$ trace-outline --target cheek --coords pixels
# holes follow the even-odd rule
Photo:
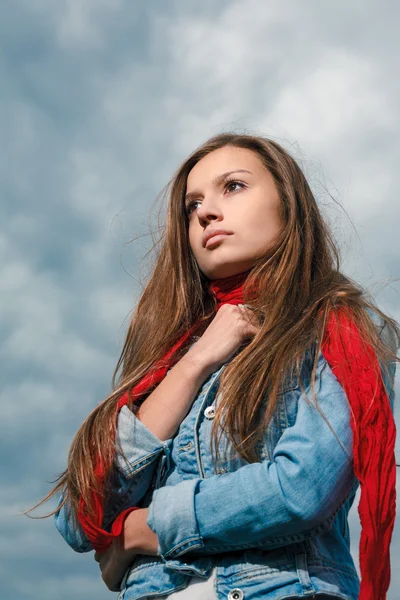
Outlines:
[[[259,246],[272,241],[280,231],[282,226],[280,217],[277,211],[268,211],[247,221],[246,232],[249,242],[254,246]]]
[[[188,236],[189,246],[190,244],[191,249],[196,257],[198,253],[201,249],[201,235],[199,236],[198,232],[195,231],[194,228],[189,227]]]

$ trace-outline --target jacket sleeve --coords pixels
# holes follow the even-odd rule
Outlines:
[[[316,373],[315,389],[318,405],[326,417],[326,421],[312,403],[310,385],[305,390],[307,397],[299,391],[297,415],[293,425],[285,429],[276,446],[271,460],[246,465],[233,472],[218,476],[187,480],[173,486],[165,486],[155,491],[149,509],[147,524],[157,534],[159,542],[158,554],[165,560],[173,559],[192,551],[196,554],[209,554],[249,548],[274,548],[310,538],[329,530],[338,511],[358,485],[352,466],[352,434],[349,403],[341,386],[320,352]]]
[[[62,506],[60,506],[64,498],[65,490],[60,497],[58,505],[58,509],[54,516],[55,524],[59,532],[70,547],[77,552],[83,553],[93,550],[93,548],[90,542],[87,538],[82,529],[79,522],[75,521],[74,515],[68,502],[67,502]]]
[[[117,453],[110,491],[105,500],[103,528],[109,531],[113,522],[119,513],[128,507],[138,505],[149,489],[159,460],[162,456],[169,460],[172,443],[172,439],[162,441],[153,434],[135,415],[128,407],[124,406],[120,411],[117,426],[117,440],[123,453]],[[55,523],[58,530],[69,545],[77,552],[87,552],[93,549],[79,524],[75,519],[67,503],[55,513]],[[62,494],[59,506],[64,498]]]

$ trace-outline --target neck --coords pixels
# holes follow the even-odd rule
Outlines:
[[[238,304],[243,303],[243,290],[245,283],[250,271],[245,271],[245,272],[223,278],[216,279],[211,282],[209,288],[217,301],[217,310],[222,305],[227,303],[232,304]]]

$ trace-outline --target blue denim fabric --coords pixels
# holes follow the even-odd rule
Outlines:
[[[312,403],[310,383],[313,356],[311,349],[304,357],[301,374],[306,394],[302,392],[298,380],[289,377],[280,394],[276,413],[259,448],[260,462],[249,464],[236,453],[225,435],[221,440],[219,463],[213,466],[210,449],[210,436],[213,417],[220,398],[218,393],[219,381],[226,364],[212,374],[202,387],[173,439],[160,441],[126,406],[120,411],[117,434],[127,461],[119,457],[116,464],[116,486],[106,508],[105,527],[119,511],[131,505],[149,507],[148,524],[159,538],[158,556],[137,555],[122,584],[119,600],[137,600],[171,593],[187,586],[191,576],[208,578],[216,566],[216,598],[270,599],[275,600],[300,596],[318,598],[325,594],[346,600],[358,600],[359,578],[351,555],[347,517],[359,485],[352,468],[352,435],[349,406],[345,393],[322,355],[318,356],[315,389],[318,405],[328,423]],[[90,551],[90,544],[80,529],[66,518],[63,510],[56,515],[56,525],[65,539],[76,551]],[[395,363],[389,363],[389,373],[382,372],[393,410]],[[395,350],[395,341],[385,329],[380,333]]]
[[[147,428],[125,407],[119,416],[118,429],[119,442],[123,448],[125,459],[120,455],[117,456],[116,467],[113,474],[112,491],[105,504],[104,511],[103,528],[109,531],[116,516],[126,508],[138,505],[145,495],[149,491],[161,453],[165,457],[169,455],[173,439],[162,442]],[[55,525],[68,544],[77,552],[86,552],[94,550],[71,511],[67,502],[58,511],[55,515]],[[62,502],[64,495],[62,494],[59,501],[59,507]],[[134,439],[139,440],[139,444],[133,444]]]

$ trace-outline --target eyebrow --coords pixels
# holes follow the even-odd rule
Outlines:
[[[219,185],[224,182],[226,178],[230,175],[234,173],[240,173],[240,172],[252,174],[252,172],[248,170],[244,169],[237,169],[227,172],[226,172],[217,176],[212,180],[212,184],[215,185]],[[189,193],[185,195],[185,200],[186,202],[192,199],[196,198],[200,195],[199,193],[194,191]]]

